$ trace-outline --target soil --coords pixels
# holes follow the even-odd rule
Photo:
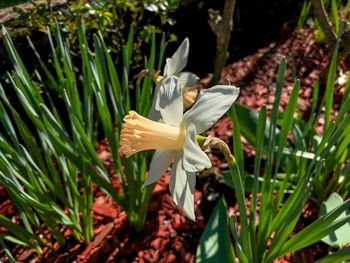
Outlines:
[[[220,181],[219,169],[228,168],[221,156],[214,153],[212,157],[214,169],[201,173],[198,177],[195,193],[195,207],[196,221],[192,222],[176,207],[168,190],[169,178],[168,173],[161,177],[155,187],[149,209],[145,229],[142,233],[137,233],[128,225],[126,213],[110,198],[96,187],[93,212],[95,238],[88,246],[72,240],[69,232],[65,233],[68,241],[66,248],[55,244],[56,253],[48,250],[38,257],[32,250],[15,246],[13,252],[19,262],[190,262],[194,262],[196,250],[202,232],[216,202],[222,193],[226,195],[230,209],[235,209],[232,191]],[[257,110],[265,103],[270,110],[274,97],[275,77],[280,58],[284,55],[288,61],[285,84],[281,100],[281,112],[286,106],[295,78],[301,78],[301,89],[299,94],[298,105],[301,112],[305,112],[310,105],[313,84],[320,71],[327,63],[329,56],[324,47],[313,40],[313,31],[309,28],[303,28],[300,32],[294,33],[282,43],[272,43],[252,54],[226,67],[222,75],[222,82],[230,81],[234,85],[239,86],[241,91],[238,102]],[[227,117],[223,117],[208,133],[223,139],[232,145],[232,134],[233,124]],[[294,255],[289,255],[277,262],[289,262],[298,258],[306,262],[311,262],[317,257],[317,253],[324,253],[324,248],[321,243],[313,247],[303,250]],[[12,219],[16,219],[16,213],[3,188],[0,188],[0,213]],[[100,156],[107,165],[110,155],[107,145],[102,141],[99,152]],[[311,207],[311,213],[305,213],[300,224],[314,219],[318,212],[315,208]],[[247,157],[254,155],[254,149],[242,138]],[[335,102],[339,103],[344,89],[339,85],[336,90],[336,97]],[[205,87],[210,80],[210,76],[200,81],[200,87]],[[0,253],[0,261],[7,262],[2,251]],[[111,179],[118,185],[116,176],[112,174]]]

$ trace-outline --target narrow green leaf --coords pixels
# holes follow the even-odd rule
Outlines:
[[[315,263],[336,263],[345,262],[349,260],[350,260],[350,248],[349,246],[341,249],[316,261]]]
[[[339,24],[338,7],[337,0],[331,0],[331,9],[333,21],[335,27],[335,31],[338,36],[339,33]]]
[[[238,103],[235,103],[235,108],[237,116],[238,121],[240,126],[240,130],[242,134],[249,142],[251,144],[254,146],[258,145],[257,144],[256,139],[256,134],[258,122],[258,113]],[[268,142],[269,140],[268,134],[270,127],[270,122],[267,118],[266,122],[264,134],[264,142]],[[278,137],[280,132],[278,128],[276,128],[276,136]]]
[[[3,238],[11,241],[12,242],[22,245],[25,245],[34,248],[41,248],[37,246],[42,243],[38,237],[28,232],[19,225],[14,223],[3,215],[0,215],[0,225],[4,227],[14,235],[14,238],[9,235],[3,236],[5,235],[1,235],[1,239]]]
[[[230,239],[229,235],[227,218],[226,205],[223,199],[220,199],[208,221],[207,225],[202,235],[197,249],[196,256],[196,262],[234,262],[234,253],[232,248]]]
[[[234,159],[231,163],[228,159],[230,170],[233,184],[234,184],[235,193],[237,200],[240,216],[241,229],[240,238],[240,242],[242,246],[243,251],[247,258],[249,262],[252,260],[252,247],[248,225],[247,210],[245,199],[245,189],[243,183],[243,179],[240,170],[236,161]]]
[[[337,59],[338,55],[338,51],[339,41],[337,41],[337,43],[334,49],[328,72],[327,79],[325,94],[324,101],[325,99],[325,129],[329,128],[332,108],[333,106],[334,88],[336,75]],[[331,1],[334,2],[333,0]]]
[[[1,235],[0,236],[0,245],[8,258],[9,262],[11,263],[15,263],[15,260],[10,250],[6,245]]]
[[[266,121],[266,107],[267,106],[263,105],[259,115],[257,128],[256,133],[257,142],[256,147],[256,153],[254,163],[254,178],[251,198],[250,215],[249,226],[251,239],[252,241],[256,240],[256,211],[258,194],[259,188],[259,184],[261,164],[262,154],[264,142],[265,129]],[[255,262],[257,259],[257,250],[254,246],[253,251],[253,255]]]
[[[159,56],[157,70],[160,71],[161,69],[161,67],[163,63],[164,55],[166,47],[165,35],[163,32],[162,37],[160,44]]]
[[[276,209],[272,207],[273,201],[272,202],[273,194],[273,186],[270,182],[270,178],[274,177],[273,170],[273,164],[275,160],[275,155],[274,150],[277,140],[276,132],[278,115],[279,115],[279,107],[284,79],[285,77],[286,61],[283,57],[279,66],[277,74],[275,98],[271,112],[271,117],[270,119],[271,123],[268,132],[268,136],[267,159],[264,171],[264,178],[261,195],[260,223],[260,226],[258,232],[259,237],[258,242],[257,255],[261,257],[266,249],[267,242],[270,236],[271,221],[273,220],[273,213],[271,213],[271,209]],[[258,257],[258,262],[260,259]]]
[[[341,227],[327,236],[322,239],[322,241],[333,247],[341,247],[350,242],[350,224],[346,224]],[[322,203],[320,211],[320,216],[323,216],[343,203],[343,200],[340,195],[334,192],[330,195],[328,199]],[[344,212],[336,219],[340,219],[345,217],[350,214],[348,210]]]
[[[293,121],[295,108],[297,104],[299,90],[300,88],[300,82],[298,79],[294,85],[291,95],[283,116],[283,121],[281,131],[278,142],[278,149],[276,157],[275,172],[275,174],[277,174],[279,167],[282,155],[283,150],[287,143],[287,137],[291,127]]]
[[[240,169],[240,173],[243,174],[244,174],[244,163],[243,146],[241,140],[240,124],[238,120],[234,104],[233,104],[229,112],[230,117],[232,120],[234,126],[233,139],[234,156],[235,156],[237,162]]]
[[[233,214],[229,219],[230,230],[234,240],[236,249],[236,253],[240,263],[249,263],[248,259],[247,258],[242,249],[242,247],[240,243],[240,240],[238,236],[237,229],[237,221],[235,216]]]
[[[297,24],[297,29],[299,30],[304,26],[305,22],[307,19],[308,18],[311,6],[311,2],[306,0],[304,0],[303,4],[299,17]]]
[[[311,112],[312,114],[315,113],[316,108],[318,103],[319,95],[319,80],[317,79],[313,87],[312,97]]]
[[[304,247],[314,243],[318,241],[335,230],[339,228],[345,224],[350,222],[350,215],[343,218],[336,220],[340,215],[349,208],[350,204],[350,199],[349,199],[334,209],[330,212],[322,216],[314,222],[299,232],[285,243],[284,244],[280,252],[280,255],[290,252],[298,250]]]

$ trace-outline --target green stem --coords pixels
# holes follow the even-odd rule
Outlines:
[[[240,222],[241,226],[240,231],[240,240],[243,251],[249,262],[252,262],[252,250],[247,216],[247,209],[245,201],[245,194],[242,176],[239,168],[234,156],[230,155],[228,159],[226,155],[225,157],[229,165],[233,183],[234,183],[235,193],[237,200],[240,216]]]
[[[240,245],[244,254],[249,263],[253,261],[252,251],[251,236],[249,232],[249,228],[247,216],[247,209],[245,201],[245,192],[242,175],[238,165],[228,146],[225,142],[218,138],[209,136],[206,138],[202,136],[197,136],[197,141],[203,150],[207,152],[214,148],[220,150],[223,154],[229,165],[230,171],[232,177],[232,181],[234,185],[240,216],[240,222],[241,226],[239,239]]]

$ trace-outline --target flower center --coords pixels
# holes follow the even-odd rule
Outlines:
[[[134,111],[130,111],[129,114],[124,117],[124,122],[123,127],[121,133],[120,143],[121,147],[121,151],[128,157],[135,153],[146,150],[155,149],[168,149],[179,150],[183,148],[184,140],[186,131],[180,127],[176,127],[161,123],[150,120],[138,114]]]

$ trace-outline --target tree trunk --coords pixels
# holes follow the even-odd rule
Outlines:
[[[220,80],[222,71],[226,64],[227,60],[229,56],[228,51],[229,42],[230,42],[231,33],[233,29],[233,16],[235,8],[235,0],[226,0],[223,11],[223,15],[221,16],[220,12],[216,10],[208,10],[209,14],[209,20],[208,22],[213,32],[215,33],[217,42],[216,47],[216,55],[214,63],[214,71],[213,75],[212,84],[216,84]]]

